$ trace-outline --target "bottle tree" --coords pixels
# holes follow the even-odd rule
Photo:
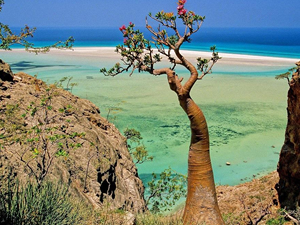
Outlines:
[[[154,75],[166,75],[170,89],[176,93],[179,101],[180,105],[187,115],[190,121],[191,137],[188,160],[188,183],[186,203],[183,218],[184,224],[224,224],[218,206],[214,181],[209,151],[209,136],[208,129],[205,118],[201,110],[193,100],[190,95],[191,89],[197,81],[201,80],[208,74],[212,72],[212,68],[220,58],[215,47],[211,47],[212,55],[210,59],[197,58],[197,65],[194,65],[184,57],[180,49],[183,43],[191,41],[190,37],[199,30],[205,18],[196,14],[192,11],[188,11],[185,7],[186,0],[178,0],[177,15],[173,13],[159,12],[155,15],[149,14],[149,17],[159,24],[157,30],[150,26],[146,17],[146,28],[151,32],[153,41],[146,40],[143,33],[134,29],[134,23],[119,28],[123,35],[124,39],[124,44],[116,46],[116,52],[121,55],[122,64],[117,63],[110,69],[103,68],[99,71],[108,76],[115,76],[124,72],[129,72],[131,77],[134,71],[145,72]],[[180,66],[184,67],[189,75],[188,79],[184,82],[176,73],[176,68]],[[165,57],[170,63],[170,67],[161,68],[157,68],[157,64]],[[178,27],[178,21],[184,24]]]

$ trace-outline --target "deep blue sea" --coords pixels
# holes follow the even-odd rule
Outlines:
[[[185,43],[182,47],[183,49],[194,50],[208,51],[211,46],[216,45],[219,52],[232,53],[254,55],[269,56],[293,58],[299,58],[300,48],[300,28],[206,28],[204,27],[191,37],[191,43]],[[58,40],[65,40],[72,35],[75,39],[75,47],[112,47],[122,43],[123,39],[122,35],[117,26],[114,28],[38,28],[32,40],[37,46],[40,46],[52,44]],[[143,31],[147,38],[151,38],[150,34],[145,28],[141,27],[140,30]],[[15,28],[13,29],[20,30]]]

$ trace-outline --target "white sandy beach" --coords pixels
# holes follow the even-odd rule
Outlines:
[[[286,99],[288,87],[286,80],[275,80],[274,76],[284,72],[289,68],[293,67],[297,59],[219,53],[222,58],[216,65],[213,72],[195,85],[192,92],[192,96],[202,109],[206,116],[210,132],[211,152],[216,184],[234,184],[251,179],[253,175],[263,174],[276,169],[278,154],[283,143],[286,123]],[[187,165],[187,155],[189,140],[189,122],[179,105],[175,94],[169,90],[168,84],[164,76],[155,77],[145,73],[139,74],[135,73],[131,78],[126,74],[115,77],[106,77],[99,73],[99,68],[112,66],[120,60],[120,55],[114,52],[114,48],[94,47],[84,47],[71,50],[53,50],[47,54],[36,55],[28,53],[20,49],[15,49],[11,51],[0,51],[0,58],[11,64],[14,72],[23,71],[32,75],[37,74],[39,78],[51,83],[65,76],[73,76],[73,82],[80,84],[72,90],[74,94],[92,101],[100,108],[102,116],[107,117],[108,108],[117,106],[122,109],[109,117],[122,132],[126,127],[138,129],[144,138],[144,143],[150,154],[154,156],[153,162],[148,162],[139,166],[139,173],[145,181],[152,172],[159,172],[169,166],[182,173],[186,173]],[[210,52],[182,51],[184,56],[194,62],[196,57],[210,57]],[[178,74],[184,77],[189,75],[182,68],[178,67]],[[227,161],[231,162],[231,166],[225,166]]]
[[[120,55],[115,52],[115,48],[111,47],[77,47],[72,50],[61,50],[53,49],[47,54],[71,56],[90,57],[100,57],[100,58],[104,57],[111,58],[116,60],[120,59]],[[265,56],[261,56],[247,55],[239,54],[219,53],[222,58],[221,63],[228,63],[233,64],[238,62],[247,63],[256,63],[260,65],[263,64],[274,63],[274,64],[279,62],[284,64],[285,63],[294,63],[296,59],[288,58],[273,57]],[[182,55],[188,58],[192,58],[203,57],[209,58],[211,56],[211,52],[199,51],[182,50]],[[24,52],[24,49],[14,49],[13,52]]]

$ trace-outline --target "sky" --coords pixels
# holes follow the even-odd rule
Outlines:
[[[150,12],[155,13],[162,10],[166,12],[176,12],[177,0],[78,0],[6,0],[1,13],[0,11],[0,22],[10,25],[12,27],[23,27],[25,24],[31,27],[119,27],[124,24],[132,22],[139,26],[144,26],[145,22],[145,16]],[[277,27],[300,28],[300,16],[298,11],[300,8],[300,0],[187,0],[186,9],[191,10],[198,14],[206,17],[203,27]]]

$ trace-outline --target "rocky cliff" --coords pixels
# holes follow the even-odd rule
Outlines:
[[[280,179],[276,187],[278,191],[279,199],[282,208],[290,209],[294,209],[300,205],[300,62],[296,63],[297,67],[296,71],[293,74],[292,78],[289,83],[290,87],[288,94],[288,108],[287,106],[288,121],[285,135],[285,139],[284,144],[281,150],[280,157],[278,165],[278,171]]]
[[[8,168],[12,167],[16,176],[22,180],[41,178],[55,180],[62,180],[70,185],[72,191],[97,207],[104,205],[116,209],[122,209],[134,212],[142,212],[145,208],[145,202],[143,197],[144,187],[138,176],[136,167],[132,160],[127,148],[126,140],[114,126],[105,119],[100,116],[100,110],[90,101],[76,97],[69,92],[55,86],[47,86],[44,82],[24,73],[13,74],[9,66],[0,59],[0,143],[2,147],[0,151],[0,176],[3,181],[8,175]],[[47,134],[42,134],[41,130]],[[17,138],[13,138],[15,134]]]

